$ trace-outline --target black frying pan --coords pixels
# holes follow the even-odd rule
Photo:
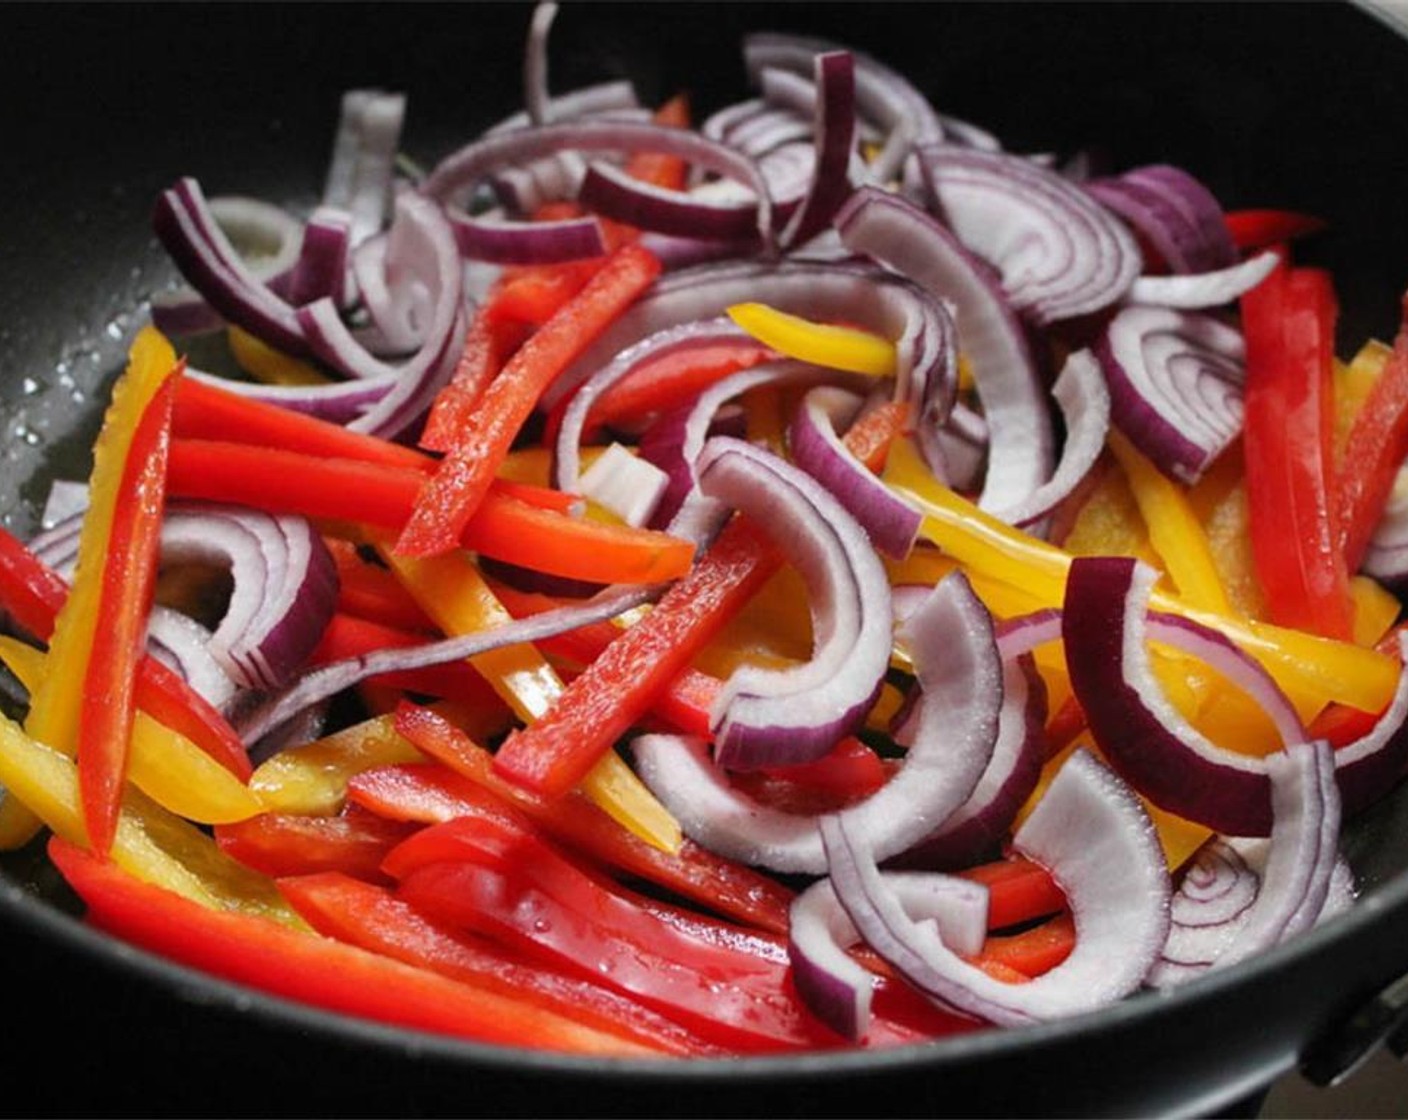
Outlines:
[[[1262,958],[1171,995],[1135,998],[1098,1014],[1019,1032],[988,1032],[902,1052],[656,1066],[607,1064],[504,1052],[337,1019],[211,981],[95,936],[72,917],[71,901],[36,852],[6,857],[0,884],[0,951],[9,1023],[0,1040],[5,1111],[53,1114],[749,1114],[1209,1114],[1251,1099],[1306,1054],[1330,1070],[1355,1052],[1336,1053],[1347,1019],[1408,968],[1408,790],[1357,821],[1345,844],[1365,890],[1355,911]],[[6,110],[0,177],[0,416],[5,434],[0,506],[11,529],[28,533],[49,477],[82,471],[102,389],[120,364],[140,300],[171,276],[147,225],[155,194],[182,173],[199,177],[209,193],[246,193],[303,206],[319,193],[341,90],[376,83],[410,94],[406,150],[427,163],[520,103],[519,64],[526,5],[189,5],[7,6],[0,10],[0,79]],[[864,48],[912,76],[943,110],[991,128],[1013,148],[1067,153],[1092,145],[1117,167],[1165,158],[1202,176],[1228,206],[1275,205],[1320,213],[1332,224],[1306,256],[1335,270],[1344,307],[1342,349],[1393,332],[1408,271],[1407,43],[1363,10],[1334,4],[1159,5],[568,5],[559,17],[553,39],[553,87],[628,76],[651,101],[688,88],[701,112],[744,94],[738,39],[745,28],[805,29]]]

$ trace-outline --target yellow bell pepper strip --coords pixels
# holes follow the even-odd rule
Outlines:
[[[329,378],[315,365],[284,353],[232,323],[227,329],[227,339],[232,354],[239,366],[254,379],[271,385],[311,386],[329,383]]]
[[[88,669],[99,634],[99,615],[104,595],[104,574],[114,531],[114,520],[126,486],[125,465],[143,415],[177,366],[177,358],[170,344],[153,328],[144,328],[134,340],[125,372],[116,381],[94,450],[89,505],[80,534],[74,584],[56,617],[49,643],[49,670],[32,696],[24,730],[32,737],[72,758],[77,754]],[[39,824],[33,814],[8,799],[0,808],[0,833],[9,842],[33,834]]]
[[[557,1050],[599,1056],[648,1056],[659,1051],[580,1024],[545,1009],[325,937],[246,914],[221,912],[197,905],[175,893],[144,882],[68,843],[50,842],[49,856],[86,905],[89,920],[112,935],[165,957],[234,982],[328,1010],[432,1032],[517,1047]]]
[[[468,556],[457,554],[419,559],[400,555],[385,538],[379,542],[379,552],[416,601],[447,635],[468,634],[513,620]],[[612,753],[604,755],[582,778],[583,792],[622,826],[665,851],[678,851],[683,836],[678,823],[621,758]],[[507,647],[472,658],[471,662],[526,724],[544,716],[564,690],[563,680],[532,645]]]
[[[1071,553],[1001,523],[934,479],[909,440],[897,440],[891,449],[885,476],[890,485],[916,505],[924,515],[920,535],[945,551],[968,570],[1018,587],[1047,607],[1061,605]],[[1379,711],[1390,701],[1400,669],[1396,660],[1380,652],[1312,634],[1250,620],[1221,616],[1194,607],[1158,588],[1152,597],[1152,608],[1182,615],[1219,630],[1265,665],[1304,717],[1311,717],[1332,699],[1368,710]]]
[[[111,861],[140,879],[166,888],[204,906],[256,914],[301,927],[302,922],[280,896],[271,881],[228,858],[200,828],[162,809],[138,790],[127,789],[111,849]],[[29,737],[18,725],[0,715],[0,781],[14,798],[24,803],[54,834],[77,845],[86,842],[75,762]]]
[[[95,854],[106,855],[112,843],[126,777],[136,710],[135,697],[138,666],[145,653],[147,624],[154,597],[160,547],[161,524],[165,509],[165,482],[174,391],[184,369],[179,361],[139,417],[123,467],[121,488],[111,512],[92,642],[83,673],[77,752],[80,785],[89,843]],[[82,581],[88,576],[79,569],[74,580]]]
[[[1392,348],[1377,340],[1371,340],[1364,344],[1348,363],[1336,362],[1333,391],[1335,415],[1333,439],[1336,474],[1342,469],[1351,429],[1363,406],[1383,372],[1393,352]]]
[[[131,781],[165,809],[190,820],[206,824],[227,823],[242,820],[261,812],[263,807],[247,785],[180,733],[165,726],[140,709],[134,718],[129,773]],[[32,694],[44,674],[45,652],[9,636],[0,634],[0,660]]]
[[[734,304],[726,310],[729,318],[756,340],[784,355],[825,367],[878,377],[894,377],[897,365],[896,348],[892,341],[869,332],[843,325],[819,323],[755,302]]]
[[[658,259],[638,245],[628,244],[616,250],[584,286],[514,353],[483,393],[457,435],[456,441],[420,492],[396,545],[396,551],[415,556],[431,556],[454,549],[482,502],[502,460],[549,385],[652,283],[662,267]]]
[[[1172,579],[1181,597],[1190,604],[1221,614],[1232,614],[1232,608],[1219,576],[1204,532],[1185,496],[1182,486],[1165,475],[1120,432],[1112,430],[1108,437],[1108,446],[1124,471],[1150,536],[1151,543],[1162,561],[1160,566]]]
[[[1150,543],[1147,529],[1125,474],[1108,455],[1097,461],[1091,481],[1080,488],[1071,500],[1077,503],[1075,511],[1068,515],[1057,514],[1053,521],[1051,538],[1073,555],[1129,555],[1158,567],[1159,560]]]
[[[1341,549],[1348,571],[1356,572],[1382,515],[1399,469],[1408,453],[1408,297],[1404,300],[1404,320],[1390,356],[1355,417],[1337,470],[1335,489]]]
[[[1332,382],[1337,301],[1329,274],[1320,269],[1287,267],[1284,263],[1241,298],[1242,325],[1246,343],[1243,448],[1249,503],[1252,553],[1272,621],[1332,638],[1349,639],[1353,630],[1353,605],[1348,592],[1348,572],[1340,527],[1341,505],[1334,496],[1332,433]]]
[[[249,786],[268,811],[303,815],[334,815],[343,808],[350,779],[367,769],[426,760],[395,728],[394,714],[385,714],[342,729],[320,739],[277,752],[255,769]]]

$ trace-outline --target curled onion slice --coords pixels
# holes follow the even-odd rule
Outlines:
[[[920,145],[920,161],[942,219],[966,245],[999,271],[1005,292],[1019,311],[1041,326],[1099,312],[1122,299],[1142,268],[1142,256],[1128,228],[1076,185],[1054,172],[1020,156],[944,145]]]
[[[865,836],[840,814],[822,819],[821,826],[833,889],[867,944],[918,988],[940,1003],[1000,1025],[1021,1025],[1090,1011],[1130,994],[1140,986],[1158,958],[1169,928],[1170,883],[1157,833],[1134,792],[1087,751],[1076,751],[1060,768],[1050,786],[1013,839],[1014,850],[1047,868],[1066,894],[1076,928],[1076,947],[1060,965],[1026,983],[1010,984],[996,979],[961,958],[932,924],[915,921],[877,867]]]
[[[1277,267],[1278,255],[1271,251],[1266,251],[1245,260],[1218,270],[1179,276],[1140,276],[1131,286],[1128,297],[1129,302],[1190,309],[1213,308],[1230,303],[1260,284]]]
[[[700,492],[750,516],[769,533],[803,576],[809,590],[815,645],[811,660],[786,671],[740,667],[724,683],[711,714],[719,764],[733,769],[796,763],[818,758],[862,721],[880,690],[890,657],[892,616],[887,575],[863,529],[829,491],[797,467],[752,444],[727,437],[713,437],[705,445],[697,466]]]
[[[931,833],[969,799],[989,761],[998,731],[1002,670],[992,635],[991,619],[961,573],[946,577],[909,616],[912,656],[919,684],[930,701],[926,714],[919,720],[903,762],[882,788],[841,812],[878,861],[897,855]],[[732,859],[786,873],[825,874],[827,864],[815,816],[785,813],[763,805],[730,786],[721,768],[711,763],[703,740],[654,733],[638,737],[631,746],[640,776],[698,843]]]
[[[854,395],[836,387],[822,387],[807,392],[795,414],[789,429],[789,448],[793,461],[824,485],[863,527],[877,549],[898,560],[907,556],[916,541],[922,519],[919,512],[888,488],[848,450],[836,429],[853,418],[865,402]]]
[[[1219,270],[1235,264],[1238,256],[1218,202],[1205,185],[1183,169],[1165,164],[1137,168],[1117,176],[1090,180],[1084,184],[1086,190],[1140,233],[1174,274],[1191,274]]]
[[[1022,325],[988,269],[944,227],[912,203],[890,192],[861,187],[835,218],[843,242],[854,251],[864,253],[911,280],[933,296],[951,302],[957,343],[973,373],[987,429],[988,465],[978,505],[1000,517],[1006,509],[1021,509],[1053,475],[1055,438],[1043,378]],[[916,425],[930,467],[943,457],[934,451],[936,436],[948,417],[952,400],[931,395],[920,404]]]
[[[1164,307],[1132,305],[1119,309],[1094,347],[1109,384],[1113,424],[1170,476],[1192,484],[1240,432],[1243,418],[1244,345],[1240,332],[1207,314]]]
[[[351,217],[351,242],[354,246],[382,229],[391,207],[396,156],[405,117],[406,97],[400,93],[368,88],[350,90],[343,94],[338,127],[326,175],[321,201],[323,206],[347,212]]]
[[[859,932],[840,903],[829,879],[821,879],[796,896],[789,910],[788,953],[798,991],[814,1012],[842,1035],[852,1039],[862,1038],[869,1020],[875,976],[846,951],[862,940]],[[936,921],[941,938],[959,954],[975,955],[981,950],[987,927],[988,888],[958,877],[888,871],[882,875],[911,918]]]

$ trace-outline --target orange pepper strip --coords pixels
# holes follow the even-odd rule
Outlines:
[[[521,346],[485,391],[437,470],[425,484],[396,545],[397,551],[412,556],[436,555],[454,549],[482,503],[501,462],[544,391],[653,281],[662,268],[657,258],[640,247],[630,243],[617,250],[579,292]]]
[[[404,525],[424,477],[423,472],[349,459],[333,459],[269,447],[179,438],[172,443],[169,482],[171,496],[231,502],[269,511],[398,530]],[[517,489],[516,484],[494,479],[458,542],[464,547],[507,562],[563,576],[603,583],[652,583],[675,579],[688,570],[694,554],[693,544],[659,532],[575,517],[520,499],[542,488]]]

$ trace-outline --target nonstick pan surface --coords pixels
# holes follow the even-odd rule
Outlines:
[[[906,1115],[1211,1114],[1260,1091],[1306,1048],[1408,968],[1408,794],[1399,791],[1354,825],[1345,842],[1365,893],[1355,911],[1262,958],[1170,995],[1139,997],[1094,1015],[1019,1032],[991,1032],[897,1053],[660,1066],[588,1062],[504,1052],[341,1020],[216,982],[114,943],[82,926],[62,885],[34,851],[6,858],[0,883],[0,966],[9,996],[3,1046],[7,1112],[44,1114],[261,1115]],[[427,164],[521,104],[520,59],[528,6],[470,5],[13,5],[0,9],[0,79],[8,123],[0,185],[0,418],[4,429],[0,508],[11,530],[30,532],[49,478],[81,474],[103,394],[141,317],[141,302],[172,277],[148,225],[155,195],[180,175],[196,175],[210,194],[245,193],[304,208],[317,199],[342,90],[371,84],[408,92],[407,154]],[[1408,43],[1359,8],[1318,4],[927,4],[565,5],[553,33],[553,88],[625,76],[652,102],[686,88],[700,113],[746,94],[738,41],[746,28],[811,31],[864,49],[910,76],[944,111],[990,128],[1017,151],[1094,152],[1115,168],[1165,159],[1199,174],[1229,207],[1276,206],[1323,214],[1330,231],[1306,246],[1307,259],[1334,269],[1343,309],[1341,350],[1393,332],[1408,274],[1408,127]]]

